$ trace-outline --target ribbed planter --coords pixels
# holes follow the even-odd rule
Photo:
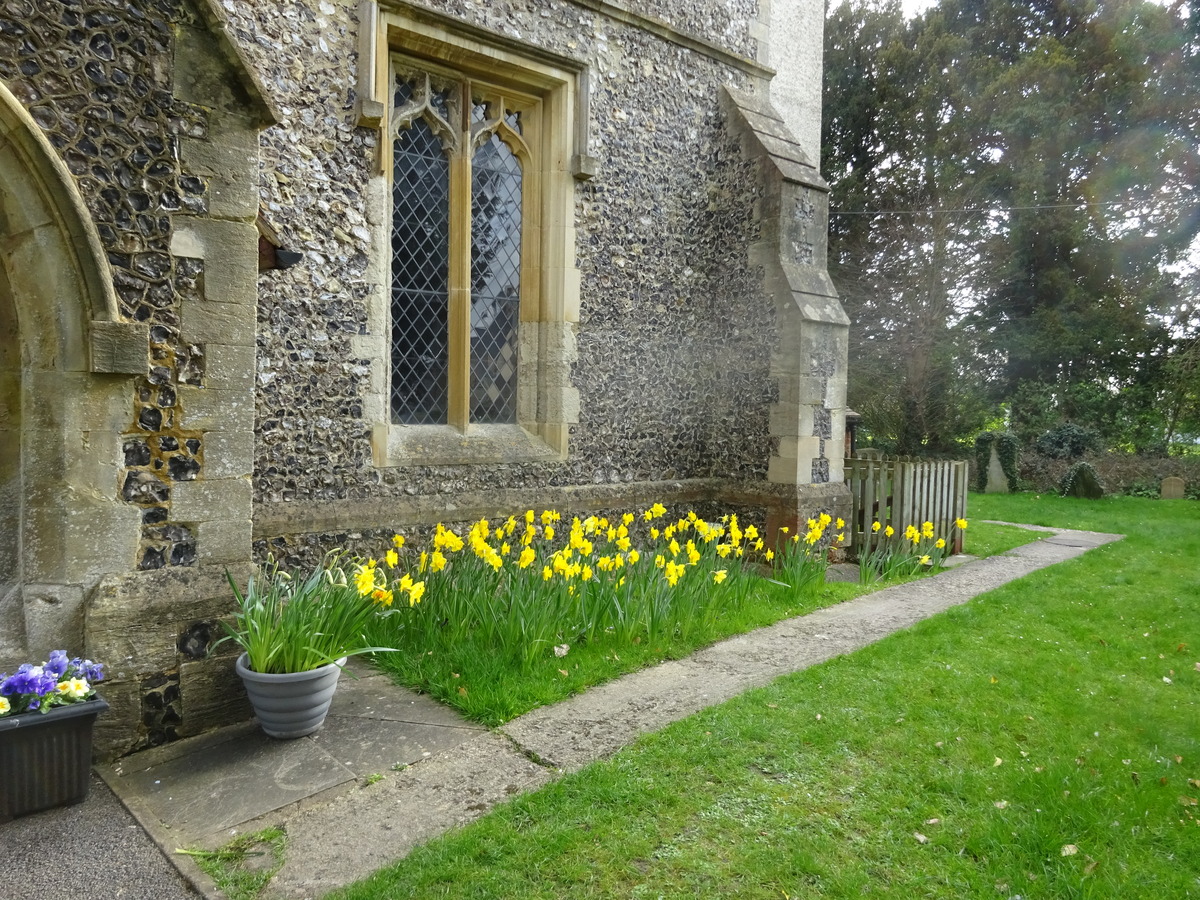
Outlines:
[[[54,708],[45,713],[32,712],[0,719],[0,822],[51,808],[78,803],[86,798],[90,784],[93,727],[96,717],[109,708],[108,703],[98,697],[88,701]]]
[[[342,658],[335,663],[304,672],[277,674],[257,673],[249,667],[247,654],[243,652],[236,662],[236,670],[245,685],[249,699],[264,732],[272,737],[284,739],[300,737],[313,733],[321,727],[327,715],[346,657]]]

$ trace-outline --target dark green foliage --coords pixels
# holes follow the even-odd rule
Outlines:
[[[1095,500],[1104,497],[1104,490],[1095,468],[1089,462],[1081,461],[1074,464],[1063,477],[1059,485],[1059,492],[1061,496]]]
[[[1094,432],[1073,423],[1063,423],[1045,432],[1037,439],[1034,450],[1042,455],[1057,459],[1077,459],[1088,451],[1100,450],[1098,438]]]
[[[1020,443],[1016,436],[1007,432],[984,432],[976,436],[975,443],[976,471],[976,489],[981,492],[986,491],[991,450],[995,447],[998,459],[1005,474],[1010,492],[1015,492],[1019,489],[1018,478]]]
[[[1200,282],[1184,266],[1200,228],[1200,6],[1130,0],[943,0],[918,19],[905,20],[895,0],[866,0],[830,6],[826,29],[822,170],[832,184],[829,266],[852,321],[849,401],[878,441],[908,455],[952,448],[995,418],[998,403],[1010,405],[1011,426],[1026,443],[1065,420],[1095,431],[1106,445],[1147,452],[1200,433],[1200,317],[1196,313]]]

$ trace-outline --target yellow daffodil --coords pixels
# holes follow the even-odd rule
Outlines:
[[[366,596],[374,590],[376,583],[376,573],[374,559],[359,567],[355,574],[355,584],[358,591],[361,596]]]
[[[629,564],[636,564],[640,559],[640,554],[635,547],[635,549],[631,549],[628,553],[627,557]]]
[[[944,549],[946,545],[945,539],[940,538],[936,541],[935,545],[937,549]]]
[[[774,551],[768,548],[765,552],[765,558],[768,562],[772,561],[775,555]]]
[[[405,538],[399,534],[393,535],[392,542],[396,549],[400,549],[404,546]]]
[[[391,606],[393,602],[394,598],[393,592],[389,589],[382,589],[378,588],[372,592],[373,599],[378,603],[384,606]]]
[[[713,577],[714,583],[720,584],[726,579],[727,575],[727,570],[721,569],[722,570],[717,570],[713,573]]]
[[[886,537],[891,537],[895,534],[894,527],[888,525],[884,532]]]
[[[954,525],[961,530],[966,530],[968,526],[967,520],[963,518],[956,518]]]
[[[415,584],[412,587],[408,592],[409,596],[410,607],[414,606],[421,601],[425,591],[425,582],[422,581]]]
[[[880,521],[874,521],[871,527],[873,533],[878,533],[882,527]]]
[[[928,555],[924,555],[919,558],[919,563],[926,566],[931,565],[931,557]]]
[[[535,551],[530,547],[526,546],[522,551],[518,559],[518,564],[519,568],[524,569],[529,567],[535,559],[536,555]]]
[[[399,560],[398,554],[393,550],[389,549],[385,555],[386,564],[391,568],[396,568]]]
[[[555,533],[553,526],[545,525],[543,533],[544,539],[547,541],[551,541],[554,539]]]
[[[845,523],[843,519],[839,517],[836,520],[835,527],[839,530],[844,529]]]
[[[927,521],[922,524],[921,529],[922,536],[926,538],[932,538],[934,535],[934,526],[932,522]]]

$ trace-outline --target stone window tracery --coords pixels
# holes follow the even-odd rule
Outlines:
[[[525,198],[536,190],[536,157],[525,134],[539,120],[539,101],[450,72],[433,72],[395,60],[392,121],[391,414],[394,423],[408,425],[451,425],[465,432],[471,424],[517,424],[521,306],[536,310],[537,273],[527,272]]]

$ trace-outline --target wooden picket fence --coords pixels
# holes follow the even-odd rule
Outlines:
[[[851,517],[846,530],[847,546],[855,553],[875,546],[883,537],[883,529],[890,524],[900,536],[908,525],[921,526],[925,521],[932,522],[937,536],[946,538],[953,553],[962,552],[962,532],[953,526],[956,518],[966,518],[968,479],[968,463],[964,461],[931,461],[899,457],[870,459],[857,458],[845,460],[845,478],[852,495]],[[872,532],[872,524],[878,520],[883,527],[878,533]]]

